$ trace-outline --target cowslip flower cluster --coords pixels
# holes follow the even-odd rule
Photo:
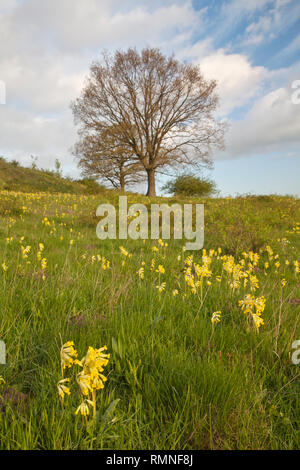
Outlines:
[[[239,305],[244,314],[249,316],[253,321],[255,327],[258,332],[260,327],[264,324],[264,320],[261,316],[265,308],[266,300],[264,296],[259,297],[255,298],[252,294],[247,294],[245,298],[239,301]]]
[[[93,416],[96,417],[96,391],[104,388],[104,383],[108,380],[102,373],[110,358],[110,354],[105,353],[108,347],[104,346],[103,348],[97,349],[89,346],[86,356],[78,363],[82,368],[81,372],[77,374],[77,380],[82,396],[82,402],[76,410],[75,414],[79,413],[83,416],[89,415],[89,405],[93,407]]]
[[[63,372],[65,368],[70,368],[73,364],[78,362],[78,360],[76,359],[78,355],[76,350],[74,347],[74,342],[72,341],[68,341],[68,342],[62,345],[60,353],[61,361],[61,367],[62,375],[63,377]]]
[[[8,267],[5,261],[4,261],[1,266],[2,266],[3,271],[6,272],[8,269]]]
[[[185,282],[188,287],[190,287],[192,294],[197,294],[199,288],[200,288],[201,304],[203,297],[203,282],[204,278],[209,278],[212,276],[212,272],[210,266],[212,262],[212,258],[206,254],[206,250],[203,250],[202,265],[194,263],[192,254],[185,259],[184,276],[185,274]],[[206,281],[209,286],[211,284],[209,280]],[[210,253],[212,254],[212,250]]]
[[[218,312],[214,312],[212,315],[211,321],[213,325],[219,323],[221,320],[221,311],[216,311]]]
[[[68,378],[64,379],[63,379],[58,382],[57,386],[59,397],[61,401],[62,406],[63,404],[65,395],[70,395],[70,388],[66,385],[65,384],[70,382],[70,379]]]
[[[64,378],[64,368],[70,368],[74,365],[77,365],[83,369],[80,372],[76,374],[76,379],[81,395],[81,402],[75,412],[76,416],[79,414],[85,418],[90,414],[90,406],[93,410],[93,417],[96,418],[96,391],[104,388],[104,383],[108,380],[103,374],[104,368],[108,363],[110,356],[111,355],[104,352],[107,350],[107,346],[97,349],[90,346],[85,356],[80,360],[76,359],[78,355],[73,341],[69,341],[61,347],[60,355],[61,357],[61,365],[62,379],[58,382],[57,387],[59,396],[62,406],[63,406],[65,396],[71,394],[70,383],[70,378]]]

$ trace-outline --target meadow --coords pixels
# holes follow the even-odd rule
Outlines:
[[[7,363],[0,366],[0,449],[300,449],[299,421],[300,413],[299,380],[300,366],[292,363],[293,342],[300,339],[300,200],[292,197],[267,196],[207,199],[205,203],[205,241],[203,251],[184,251],[184,240],[99,240],[96,236],[96,207],[103,202],[117,204],[118,194],[113,192],[95,195],[35,193],[0,191],[0,339],[6,343]],[[89,354],[98,365],[97,384],[92,387],[88,370]],[[151,199],[131,194],[128,202],[161,202],[162,198]],[[173,198],[167,202],[187,202],[182,199]]]

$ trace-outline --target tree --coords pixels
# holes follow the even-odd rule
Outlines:
[[[57,157],[55,160],[55,169],[58,176],[61,176],[61,163],[59,159]]]
[[[173,57],[165,57],[158,49],[150,48],[143,49],[140,54],[134,48],[129,48],[126,52],[118,51],[112,56],[103,52],[103,62],[97,61],[91,65],[89,77],[80,97],[71,104],[76,123],[80,124],[79,135],[81,140],[88,136],[96,137],[113,125],[119,130],[115,145],[127,150],[147,172],[148,186],[147,196],[155,196],[155,173],[158,168],[182,165],[193,165],[197,167],[209,163],[212,149],[223,146],[224,125],[216,120],[213,115],[218,103],[216,92],[216,82],[205,80],[198,66],[181,63]]]
[[[217,193],[217,190],[215,182],[207,178],[197,177],[193,175],[185,174],[184,175],[178,176],[175,180],[167,182],[162,188],[162,192],[163,191],[169,194],[178,195],[182,195],[192,197],[207,197]]]
[[[138,183],[142,180],[142,168],[139,162],[134,159],[131,152],[117,143],[117,126],[113,126],[104,129],[97,135],[86,135],[76,144],[73,153],[80,158],[79,165],[83,171],[83,175],[88,177],[99,178],[103,182],[108,181],[115,189],[119,189],[123,192],[126,186]]]

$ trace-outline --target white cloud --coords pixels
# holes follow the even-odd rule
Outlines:
[[[1,124],[0,129],[1,154],[8,157],[13,158],[17,156],[21,163],[27,164],[30,160],[31,153],[39,157],[39,165],[44,168],[48,168],[53,167],[55,158],[63,158],[65,164],[69,165],[73,163],[73,157],[67,152],[73,144],[76,137],[74,128],[72,121],[71,110],[56,118],[48,118],[18,109],[7,108],[4,106],[0,106],[0,120]]]
[[[270,8],[255,21],[248,25],[243,43],[246,44],[256,44],[261,43],[264,41],[269,41],[273,39],[289,26],[293,25],[300,17],[300,6],[299,2],[293,2],[293,0],[275,0],[271,1],[272,7]]]
[[[299,117],[300,107],[292,103],[291,96],[292,92],[290,88],[279,88],[258,99],[242,121],[233,122],[229,133],[227,137],[227,149],[226,154],[228,158],[253,155],[256,154],[265,154],[277,152],[281,152],[285,153],[294,152],[295,148],[299,149],[300,139],[300,121]]]
[[[248,59],[243,54],[226,54],[224,50],[219,50],[214,53],[206,57],[200,61],[200,65],[205,77],[218,80],[218,91],[220,98],[221,109],[220,112],[223,115],[230,113],[233,109],[244,105],[252,98],[256,96],[262,85],[263,80],[267,77],[267,72],[264,67],[252,66]]]
[[[4,12],[5,14],[5,12],[14,8],[18,5],[18,0],[1,0],[0,9],[0,14]]]
[[[162,6],[158,0],[151,3],[137,0],[126,3],[126,8],[121,0],[45,0],[27,0],[21,3],[11,0],[1,0],[0,17],[0,79],[6,83],[7,91],[7,106],[0,108],[0,153],[13,157],[23,154],[25,161],[30,153],[40,155],[41,166],[48,166],[54,155],[63,155],[68,164],[74,160],[67,151],[76,139],[75,129],[69,107],[70,101],[78,97],[92,60],[96,58],[103,48],[127,47],[131,45],[142,46],[146,44],[157,45],[165,44],[167,50],[172,43],[174,48],[188,41],[199,16],[194,10],[190,2],[165,1]]]

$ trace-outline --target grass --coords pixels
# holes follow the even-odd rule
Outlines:
[[[42,170],[35,168],[27,168],[19,165],[17,161],[11,162],[6,161],[3,157],[0,157],[0,190],[18,191],[27,192],[43,192],[60,193],[83,194],[94,194],[107,192],[106,188],[100,185],[91,179],[73,180],[69,178],[62,177],[59,173],[49,170]]]
[[[300,294],[299,279],[294,262],[300,258],[300,203],[298,199],[277,196],[216,199],[207,200],[205,208],[205,250],[222,248],[221,254],[211,256],[211,277],[204,278],[202,302],[199,288],[194,294],[185,281],[186,258],[193,253],[195,263],[202,263],[203,252],[182,252],[183,242],[171,240],[166,248],[153,241],[97,240],[95,208],[102,202],[117,203],[117,194],[87,195],[12,192],[1,191],[0,198],[0,336],[7,346],[7,365],[0,365],[0,373],[6,381],[0,392],[4,396],[6,387],[22,392],[27,400],[23,408],[6,401],[0,414],[0,449],[298,449],[300,444],[299,427],[299,366],[292,364],[292,342],[300,338],[299,317]],[[72,378],[71,396],[66,396],[62,410],[57,391],[57,384],[60,379],[60,346],[68,340],[73,340],[80,359],[89,346],[100,347],[106,344],[112,356],[104,372],[108,379],[103,390],[97,393],[97,420],[88,419],[88,424],[74,413],[80,402],[78,387],[73,383],[78,365],[65,372]],[[238,303],[251,289],[242,282],[235,290],[230,287],[231,278],[224,268],[224,255],[233,256],[236,264],[244,258],[247,271],[250,263],[259,285],[252,295],[265,297],[264,325],[257,331]],[[42,256],[48,261],[44,271],[37,256],[40,242],[45,246]],[[220,323],[212,325],[211,318],[214,311],[222,311]],[[129,202],[149,202],[145,197],[130,195]],[[249,262],[250,251],[260,254],[258,264]],[[160,295],[156,287],[163,280],[167,287]],[[27,258],[22,256],[22,246],[31,248]],[[164,265],[165,273],[160,275],[155,271],[159,264]],[[120,252],[121,244],[132,255],[127,257]],[[109,269],[103,269],[103,257],[110,261]],[[144,280],[136,273],[144,265]],[[274,253],[271,258],[265,249],[270,245]],[[155,269],[149,270],[154,258]],[[175,288],[179,293],[174,297],[172,293]],[[288,282],[282,287],[282,278]]]

